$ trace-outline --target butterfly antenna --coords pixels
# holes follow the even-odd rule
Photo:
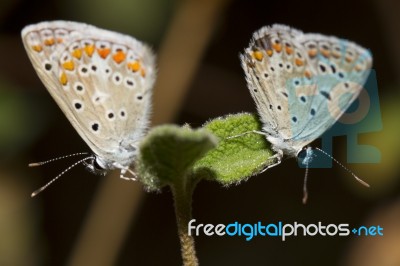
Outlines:
[[[309,165],[307,162],[306,166],[304,179],[303,188],[303,194],[302,203],[305,204],[307,203],[308,197],[308,192],[307,185],[309,169]]]
[[[317,147],[316,148],[316,149],[324,154],[333,160],[339,165],[353,176],[358,182],[367,187],[370,187],[370,185],[357,176],[350,170],[328,153]]]
[[[40,188],[32,193],[31,196],[32,197],[34,197],[44,190],[55,181],[67,172],[76,166],[86,161],[87,160],[91,159],[95,159],[95,157],[91,156],[84,158],[76,162],[63,171],[58,175],[50,181],[45,185]]]
[[[31,163],[28,164],[29,167],[35,167],[44,165],[58,160],[67,158],[75,156],[83,155],[87,155],[89,153],[85,152],[80,152],[82,153],[76,153],[59,157],[51,159],[46,161]]]

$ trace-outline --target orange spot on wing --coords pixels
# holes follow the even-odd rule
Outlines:
[[[68,61],[64,63],[63,64],[63,68],[70,71],[74,70],[75,67],[73,61]]]
[[[303,66],[304,64],[304,62],[300,59],[296,58],[295,60],[295,64],[298,66]]]
[[[290,47],[285,47],[285,50],[288,55],[291,55],[293,53],[293,49]]]
[[[61,76],[60,77],[60,81],[62,85],[66,85],[68,82],[67,76],[66,76],[65,72],[62,72]]]
[[[41,45],[34,45],[33,44],[32,49],[37,52],[41,52],[43,49]]]
[[[312,49],[308,51],[308,55],[311,57],[315,57],[317,54],[317,50],[316,49]]]
[[[351,57],[347,56],[345,58],[346,62],[351,63],[353,60]]]
[[[97,51],[101,58],[105,59],[109,54],[110,53],[110,49],[108,48],[104,48],[102,49],[98,49]]]
[[[273,51],[272,50],[268,50],[266,51],[267,55],[271,57],[273,55]]]
[[[321,52],[324,57],[328,58],[330,55],[330,51],[328,50],[322,49]]]
[[[281,52],[282,48],[282,45],[280,44],[276,44],[276,43],[272,45],[273,49],[277,52],[279,52],[277,53]]]
[[[137,72],[140,68],[140,63],[137,61],[132,61],[134,62],[129,62],[127,65],[128,69],[129,69],[134,72]]]
[[[125,53],[121,51],[117,51],[113,56],[113,60],[118,64],[125,60],[126,56],[126,54]]]
[[[145,68],[141,68],[141,76],[144,78],[146,75],[146,71],[143,69]]]
[[[94,45],[86,45],[84,48],[85,51],[88,56],[91,57],[94,52]]]
[[[361,67],[363,66],[358,64],[355,66],[355,70],[358,72],[361,71],[363,67]]]
[[[260,51],[254,51],[252,54],[253,58],[257,59],[258,61],[262,61],[263,57],[264,57],[262,52]]]
[[[332,52],[332,53],[335,58],[340,58],[341,54],[335,51]]]
[[[55,44],[55,42],[54,38],[51,38],[44,40],[44,44],[47,46],[51,46]]]
[[[80,59],[82,55],[82,53],[81,49],[76,49],[72,52],[72,56],[78,59]]]
[[[304,74],[306,77],[306,78],[310,79],[312,76],[310,71],[308,70],[307,69],[304,73]]]
[[[63,41],[63,39],[61,38],[57,38],[57,43],[62,43]]]

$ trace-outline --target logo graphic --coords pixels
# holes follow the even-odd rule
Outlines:
[[[333,137],[342,136],[346,136],[347,140],[347,163],[379,163],[381,159],[381,152],[375,147],[368,144],[359,144],[358,139],[359,134],[382,131],[382,122],[380,110],[376,72],[372,69],[365,85],[357,99],[353,103],[333,126],[321,136],[321,149],[329,154],[333,154]],[[313,158],[309,164],[309,168],[332,168],[332,159],[315,151]],[[301,159],[298,162],[299,167],[306,168]],[[327,108],[331,108],[337,104],[340,108],[340,103],[331,103]]]
[[[351,229],[350,225],[346,223],[336,224],[328,224],[326,225],[321,222],[306,225],[298,222],[288,223],[284,223],[281,221],[274,223],[266,223],[260,222],[249,224],[251,223],[244,223],[234,222],[226,225],[222,224],[212,225],[214,224],[195,224],[197,220],[193,219],[188,223],[188,235],[192,236],[193,235],[198,236],[202,234],[209,236],[219,236],[244,237],[246,241],[250,241],[255,237],[277,237],[284,241],[285,241],[291,237],[303,236],[310,237],[316,236],[331,237],[338,236],[342,237],[351,235],[351,233],[356,236],[369,236],[374,237],[383,236],[383,229],[380,225],[374,226],[366,226],[354,227]]]

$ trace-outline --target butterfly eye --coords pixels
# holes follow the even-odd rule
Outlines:
[[[98,161],[98,159],[97,157],[94,161],[93,159],[92,165],[95,171],[103,171],[105,170],[103,166],[102,167]]]

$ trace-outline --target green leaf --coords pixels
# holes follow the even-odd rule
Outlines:
[[[274,161],[269,159],[273,153],[266,139],[263,135],[252,132],[253,131],[261,131],[261,125],[256,115],[247,113],[240,113],[242,114],[230,115],[212,120],[203,126],[219,138],[219,143],[217,147],[209,152],[195,164],[195,169],[196,173],[204,178],[211,179],[226,185],[242,181],[256,174]]]
[[[188,127],[180,127],[172,125],[164,125],[153,128],[141,143],[140,148],[140,152],[136,162],[136,169],[140,179],[144,184],[148,190],[157,190],[166,185],[176,185],[180,183],[184,185],[190,180],[194,163],[207,153],[211,149],[217,145],[217,139],[211,133],[204,129],[194,130]]]

